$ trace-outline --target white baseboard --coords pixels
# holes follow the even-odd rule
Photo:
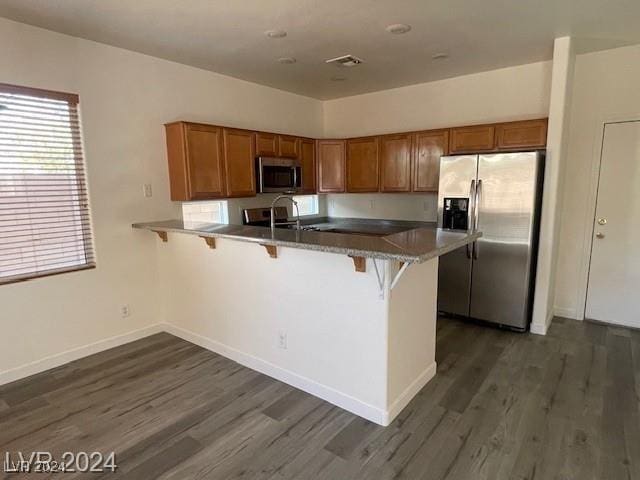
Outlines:
[[[240,364],[281,381],[329,402],[337,406],[373,422],[384,426],[388,425],[388,419],[396,416],[400,409],[395,415],[391,415],[391,411],[379,408],[364,402],[344,393],[266,361],[203,336],[170,324],[165,324],[166,331],[176,336],[235,361]]]
[[[382,425],[386,426],[390,424],[395,418],[407,405],[424,386],[436,375],[437,365],[435,361],[425,369],[392,403],[387,412],[387,417]]]
[[[530,328],[530,332],[534,334],[542,335],[546,335],[547,333],[548,326],[535,323],[531,323]]]
[[[161,332],[165,330],[163,324],[155,324],[150,326],[112,337],[46,357],[39,360],[0,372],[0,385],[12,382],[62,365],[81,358],[143,338]]]
[[[554,312],[556,316],[573,319],[580,320],[584,320],[578,316],[575,309],[573,308],[568,308],[560,307],[556,306],[555,308],[554,306]]]

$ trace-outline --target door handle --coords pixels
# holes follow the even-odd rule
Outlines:
[[[470,183],[469,200],[469,206],[467,218],[467,229],[473,229],[473,224],[475,217],[475,211],[476,189],[476,182],[474,178]],[[473,255],[472,252],[472,247],[469,243],[466,246],[466,254],[468,259],[471,259]]]
[[[605,234],[600,232],[599,232],[597,233],[596,234],[596,238],[601,239],[605,238]]]
[[[479,207],[482,197],[481,198],[482,192],[482,181],[480,178],[477,183],[476,192],[476,198],[474,202],[475,211],[474,220],[474,225],[473,229],[476,230],[478,229],[479,219]],[[473,242],[473,248],[472,250],[473,254],[473,259],[477,260],[479,257],[479,243],[477,242]]]
[[[482,189],[483,184],[482,180],[478,180],[476,190],[474,205],[474,224],[473,229],[477,231],[479,220],[479,205],[481,201]]]

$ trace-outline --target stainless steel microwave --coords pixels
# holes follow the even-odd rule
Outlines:
[[[277,192],[294,193],[301,188],[302,172],[302,168],[301,164],[298,160],[285,158],[263,157],[256,158],[256,169],[257,189],[259,193],[273,193]]]

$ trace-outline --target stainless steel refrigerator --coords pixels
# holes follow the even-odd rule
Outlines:
[[[438,227],[452,229],[478,229],[484,235],[472,245],[459,249],[441,257],[439,267],[438,308],[442,313],[468,317],[523,331],[527,329],[530,321],[532,306],[544,164],[544,152],[521,152],[500,154],[447,156],[441,158],[438,206]]]

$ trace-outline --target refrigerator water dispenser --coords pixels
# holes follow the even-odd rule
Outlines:
[[[444,198],[443,213],[443,223],[442,221],[443,228],[451,229],[466,230],[468,229],[468,220],[469,216],[468,214],[469,198]]]

